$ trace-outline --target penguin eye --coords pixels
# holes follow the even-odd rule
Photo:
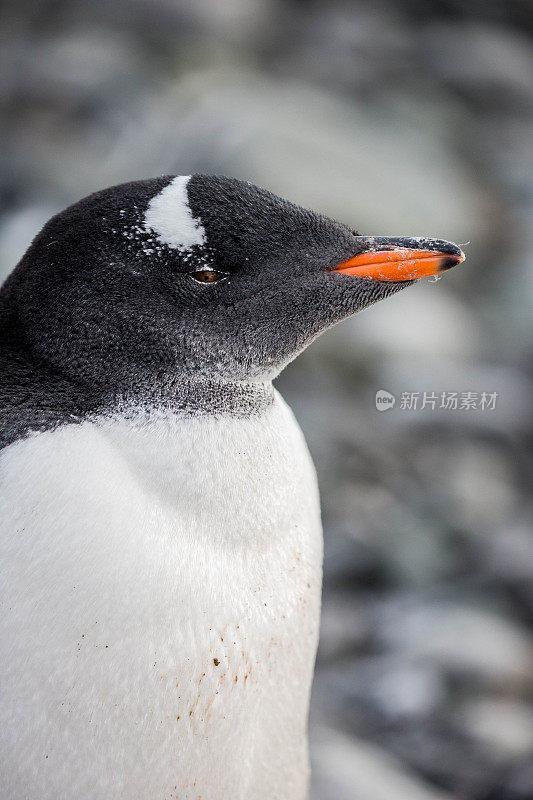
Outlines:
[[[228,273],[209,269],[201,269],[193,272],[189,273],[190,277],[191,277],[198,282],[203,283],[214,283],[219,281],[228,276]]]

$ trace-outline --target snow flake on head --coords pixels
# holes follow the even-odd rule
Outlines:
[[[187,184],[191,176],[177,176],[165,188],[150,201],[144,219],[144,228],[156,234],[158,240],[173,249],[177,249],[181,252],[188,252],[194,245],[201,246],[206,243],[206,234],[201,219],[193,217],[188,201]]]

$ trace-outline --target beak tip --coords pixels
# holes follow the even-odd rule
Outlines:
[[[440,272],[446,271],[456,266],[461,263],[465,260],[465,254],[460,250],[458,254],[450,255],[445,255],[442,259],[440,266]]]

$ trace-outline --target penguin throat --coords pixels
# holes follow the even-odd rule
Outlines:
[[[129,409],[146,412],[170,411],[190,415],[215,415],[248,416],[262,413],[274,402],[274,388],[271,381],[228,381],[178,376],[164,382],[154,381],[149,383],[143,382],[142,392],[132,388],[125,389],[110,402],[111,410],[125,413]]]

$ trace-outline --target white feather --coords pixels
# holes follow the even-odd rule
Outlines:
[[[200,218],[193,217],[188,200],[187,185],[191,176],[177,176],[164,189],[151,200],[146,211],[144,223],[146,228],[153,231],[159,240],[171,248],[186,251],[195,245],[204,245],[206,240],[206,233]]]
[[[30,800],[70,800],[76,796],[93,800],[194,800],[303,800],[307,785],[307,710],[318,631],[321,578],[322,541],[315,473],[303,437],[288,407],[277,394],[274,404],[262,416],[249,418],[165,416],[134,420],[102,419],[31,436],[6,448],[0,460],[2,610],[0,624],[4,652],[0,731],[3,760],[0,781],[0,796]]]

